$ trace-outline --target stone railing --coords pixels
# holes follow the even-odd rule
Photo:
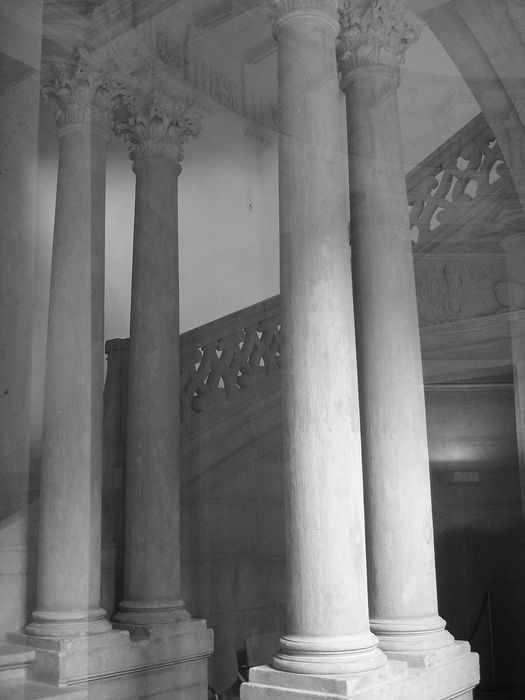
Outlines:
[[[280,312],[279,297],[276,296],[184,334],[181,338],[181,400],[183,406],[198,412],[204,410],[221,399],[250,386],[257,376],[268,373],[280,367]]]
[[[468,237],[470,231],[477,237],[490,233],[499,217],[503,202],[514,195],[514,189],[510,173],[504,162],[501,151],[491,130],[484,117],[481,113],[413,169],[407,176],[407,188],[411,227],[417,229],[417,248],[423,248],[430,242],[434,242],[448,236],[461,228],[463,237]]]
[[[407,175],[408,204],[410,209],[410,224],[419,231],[419,240],[414,249],[415,258],[429,249],[433,242],[442,240],[461,227],[463,233],[472,227],[478,237],[484,223],[489,226],[502,207],[501,202],[513,195],[514,190],[511,178],[493,134],[481,113]],[[257,378],[280,368],[280,297],[276,296],[181,335],[181,404],[183,417],[189,412],[202,412],[223,399],[249,387]],[[115,339],[107,342],[108,368],[105,392],[107,410],[105,420],[111,422],[111,416],[124,415],[127,389],[127,354],[128,340]],[[440,285],[445,294],[445,320],[440,315],[438,322],[451,319],[450,298],[456,272],[454,268]],[[113,418],[120,423],[112,429],[113,436],[125,428],[121,419]],[[427,279],[417,285],[420,296]],[[497,309],[492,296],[486,302]],[[116,402],[121,402],[118,410],[112,405]]]
[[[257,377],[280,368],[280,330],[279,297],[276,296],[185,333],[181,335],[181,406],[183,414],[190,410],[201,412],[239,391],[248,388]],[[108,369],[105,388],[106,422],[112,416],[122,415],[123,411],[112,404],[116,401],[124,401],[127,390],[127,360],[129,339],[116,339],[107,341]],[[121,423],[112,434],[124,429]]]

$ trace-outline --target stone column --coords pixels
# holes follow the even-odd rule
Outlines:
[[[110,95],[106,76],[82,62],[74,66],[54,65],[54,78],[45,90],[58,101],[58,136],[60,143],[51,279],[45,389],[45,409],[41,485],[37,607],[25,632],[38,636],[68,636],[104,632],[111,628],[100,605],[101,506],[104,295],[104,237],[106,145],[108,137]]]
[[[408,46],[419,37],[419,25],[400,0],[343,1],[340,12],[341,30],[339,50],[342,86],[346,96],[352,253],[363,457],[371,629],[378,637],[384,651],[424,651],[446,647],[454,642],[437,610],[437,601],[428,454],[418,318],[404,170],[396,90],[399,82],[399,65]]]
[[[0,219],[0,491],[0,521],[27,505],[30,455],[30,410],[33,322],[33,291],[35,239],[36,193],[38,158],[38,132],[42,19],[42,0],[21,0],[14,6],[5,2],[0,3],[0,72],[2,83],[0,133],[0,188],[2,207]],[[6,596],[2,602],[8,607],[9,602]]]
[[[501,235],[500,242],[505,252],[507,272],[508,307],[511,314],[511,321],[510,325],[512,358],[514,382],[514,391],[516,422],[517,444],[520,481],[522,515],[525,519],[525,233],[520,230],[515,230],[505,235]]]
[[[339,101],[335,46],[338,24],[335,0],[276,0],[272,5],[275,13],[274,34],[278,45],[279,135],[279,195],[282,338],[283,436],[285,480],[287,575],[287,631],[271,664],[277,669],[302,674],[347,674],[381,667],[386,661],[369,629],[367,598],[361,456],[349,246],[339,114]]]
[[[201,111],[184,92],[171,95],[164,89],[136,86],[126,99],[129,116],[115,127],[130,141],[130,153],[136,178],[136,188],[129,361],[127,445],[125,481],[124,597],[114,618],[115,625],[143,634],[155,626],[184,621],[190,617],[180,596],[180,504],[179,483],[180,461],[180,368],[177,189],[184,141],[199,134]]]

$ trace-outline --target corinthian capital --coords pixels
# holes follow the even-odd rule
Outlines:
[[[339,41],[339,61],[343,76],[355,69],[365,65],[384,65],[396,69],[403,60],[408,47],[418,39],[423,23],[406,8],[406,0],[339,0],[339,11],[341,30]]]
[[[122,102],[121,109],[116,111],[114,123],[115,133],[122,134],[129,143],[130,158],[135,161],[145,156],[163,156],[180,161],[183,156],[183,145],[191,138],[197,137],[201,130],[201,121],[204,111],[202,107],[196,103],[188,92],[182,88],[178,94],[174,94],[158,86],[138,84],[125,86],[122,92]]]
[[[59,133],[67,127],[83,125],[101,130],[106,138],[109,138],[109,128],[111,121],[111,105],[114,92],[114,82],[103,67],[95,65],[87,54],[83,53],[75,63],[55,63],[51,65],[52,76],[43,84],[42,93],[45,98],[52,96],[56,101],[58,106],[56,116]]]

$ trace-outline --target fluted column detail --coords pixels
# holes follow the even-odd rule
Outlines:
[[[141,634],[159,625],[181,622],[190,617],[180,596],[180,496],[179,492],[180,454],[180,370],[177,188],[184,143],[200,132],[202,111],[185,90],[170,92],[146,80],[124,88],[122,114],[116,121],[114,129],[128,140],[136,183],[129,359],[127,448],[125,480],[124,597],[114,618],[116,625]]]
[[[417,307],[396,89],[399,82],[399,66],[409,45],[417,39],[421,25],[402,0],[345,1],[340,3],[341,30],[338,47],[342,86],[346,96],[352,256],[363,455],[370,618],[371,630],[379,637],[381,649],[392,652],[416,652],[442,648],[453,643],[453,639],[445,630],[445,622],[438,616],[425,407]]]
[[[274,36],[278,44],[279,136],[279,216],[280,220],[281,328],[287,571],[287,626],[272,664],[278,670],[302,674],[346,674],[380,668],[386,661],[369,629],[368,616],[360,444],[350,262],[338,116],[339,102],[335,46],[338,28],[336,2],[331,0],[276,0],[270,4],[274,13]]]
[[[37,606],[26,632],[38,636],[64,636],[104,632],[110,628],[100,603],[101,507],[104,296],[104,242],[106,143],[109,137],[110,107],[113,87],[107,75],[85,55],[76,64],[54,64],[51,79],[43,90],[57,101],[57,121],[60,146],[52,262],[45,388],[43,449],[41,482]]]

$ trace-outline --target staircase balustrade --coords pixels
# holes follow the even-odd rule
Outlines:
[[[413,169],[406,177],[411,226],[417,228],[419,241],[413,250],[416,257],[435,243],[445,239],[460,227],[474,228],[478,236],[484,233],[483,226],[505,215],[516,198],[511,176],[494,136],[484,117],[481,113]],[[181,335],[181,397],[182,419],[189,411],[202,412],[223,399],[249,387],[255,379],[280,368],[280,296],[275,296],[185,333]],[[110,408],[111,417],[104,420],[120,422],[122,433],[127,381],[127,354],[128,340],[115,339],[107,342],[108,368],[105,405]],[[119,411],[114,410],[120,401]]]
[[[417,230],[416,240],[419,248],[447,238],[459,229],[463,229],[462,236],[471,235],[478,237],[497,231],[497,222],[517,200],[511,176],[495,138],[483,115],[479,114],[464,127],[414,168],[407,176],[407,190],[410,213],[410,225]]]
[[[279,296],[275,296],[185,333],[181,335],[181,405],[183,419],[188,410],[202,412],[222,399],[250,386],[257,377],[280,368],[280,331]],[[117,417],[125,414],[125,406],[116,407],[119,402],[116,396],[125,397],[127,381],[127,359],[128,339],[113,339],[106,342],[106,352],[108,356],[108,368],[105,393],[105,405],[109,410],[109,415],[104,419],[109,423],[121,424],[117,432],[123,432],[122,420]],[[113,425],[112,433],[116,432]]]

